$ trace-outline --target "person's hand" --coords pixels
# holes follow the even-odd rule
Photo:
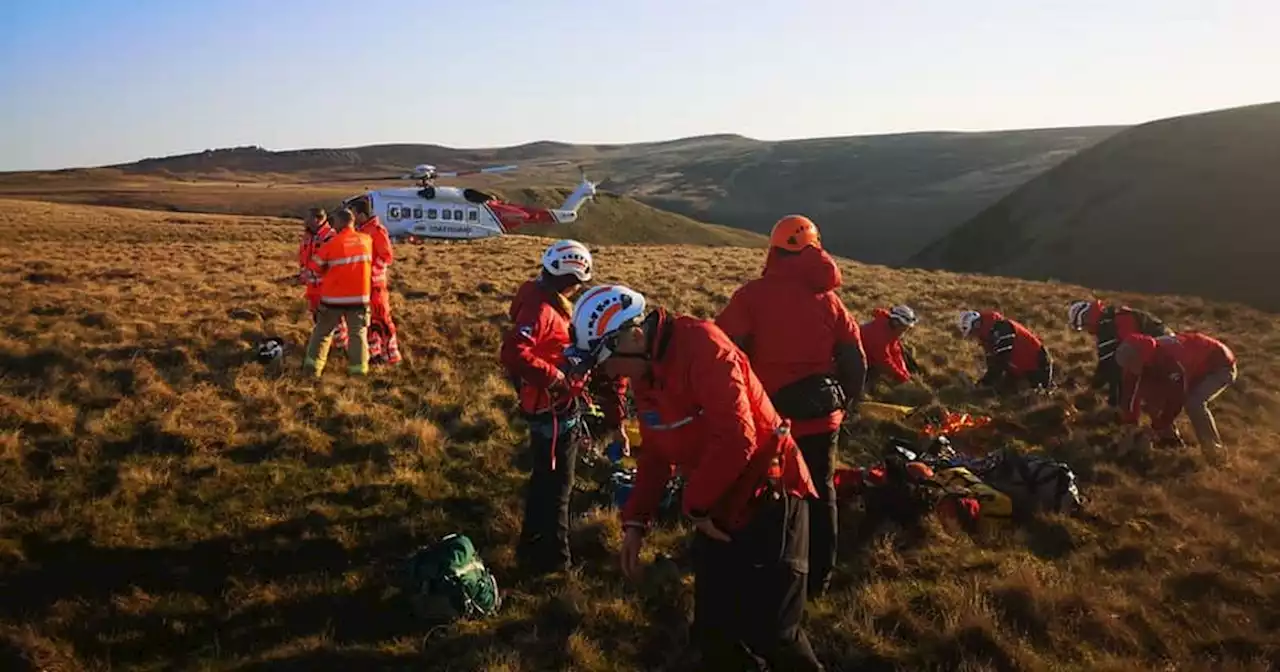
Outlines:
[[[624,576],[630,580],[634,580],[639,577],[640,569],[639,553],[643,542],[644,530],[637,527],[625,527],[620,554],[620,562]]]
[[[729,535],[719,529],[710,518],[704,518],[696,521],[694,526],[696,530],[714,540],[722,542],[727,542],[731,541]]]
[[[621,456],[628,457],[631,453],[629,439],[629,435],[622,426],[610,433],[610,444],[617,442],[621,445]]]
[[[567,378],[562,372],[559,377],[551,383],[547,390],[553,400],[559,400],[569,396],[570,391]]]

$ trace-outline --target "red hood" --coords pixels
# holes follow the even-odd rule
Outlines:
[[[1098,324],[1103,311],[1105,310],[1106,306],[1101,300],[1095,300],[1091,305],[1085,321],[1085,332],[1097,335]]]
[[[535,279],[524,282],[517,292],[509,311],[509,318],[514,321],[526,306],[532,304],[547,303],[558,309],[566,318],[571,316],[572,310],[571,304],[566,298],[543,285]]]
[[[877,308],[872,311],[873,319],[878,320],[882,320],[886,321],[890,318],[890,313],[887,309],[883,308]]]
[[[832,258],[823,250],[813,247],[807,247],[798,254],[779,254],[777,248],[770,248],[763,275],[768,278],[787,280],[797,282],[817,293],[835,290],[842,284],[841,271]]]

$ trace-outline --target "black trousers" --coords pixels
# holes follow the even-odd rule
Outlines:
[[[796,442],[810,472],[819,498],[809,504],[809,518],[808,593],[810,598],[822,596],[828,588],[837,553],[837,515],[838,508],[834,483],[834,466],[839,433],[833,432],[796,437]]]
[[[693,636],[702,654],[703,669],[719,671],[764,670],[804,672],[825,670],[817,660],[801,624],[807,598],[808,501],[784,495],[774,495],[761,502],[759,511],[745,528],[731,533],[731,542],[719,542],[696,532],[693,548],[695,591]]]
[[[553,442],[551,423],[531,423],[529,448],[532,465],[530,477],[526,487],[524,513],[517,558],[522,570],[536,574],[569,570],[571,559],[569,541],[570,519],[570,501],[573,488],[575,464],[583,437],[583,427],[580,421],[569,429],[562,429]],[[554,442],[555,468],[551,468]]]

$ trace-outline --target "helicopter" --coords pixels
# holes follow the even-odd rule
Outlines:
[[[393,240],[448,239],[478,239],[504,235],[527,225],[572,223],[577,220],[582,206],[596,196],[596,183],[591,182],[582,171],[582,180],[559,208],[542,208],[505,202],[488,193],[476,189],[451,186],[436,186],[437,178],[508,172],[519,168],[514,164],[473,169],[441,172],[429,164],[420,164],[407,174],[330,180],[324,182],[403,180],[413,180],[419,184],[415,187],[375,189],[343,199],[344,207],[358,199],[368,199]]]

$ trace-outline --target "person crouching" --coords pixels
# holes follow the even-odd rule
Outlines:
[[[1238,372],[1236,356],[1230,348],[1219,340],[1198,332],[1184,332],[1158,339],[1142,334],[1132,335],[1123,340],[1115,355],[1117,364],[1137,380],[1124,402],[1122,409],[1126,424],[1136,425],[1141,408],[1154,409],[1151,429],[1137,431],[1125,439],[1130,443],[1149,431],[1161,443],[1182,444],[1173,421],[1184,409],[1192,425],[1199,444],[1207,459],[1213,462],[1221,462],[1224,457],[1222,440],[1212,413],[1207,406],[1237,380]]]

